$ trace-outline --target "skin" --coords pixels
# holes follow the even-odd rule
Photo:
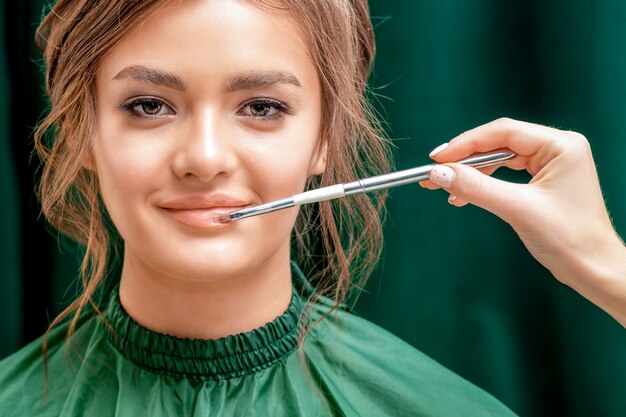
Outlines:
[[[223,225],[215,220],[215,215],[234,208],[228,207],[205,211],[177,211],[170,207],[173,200],[195,201],[204,198],[224,207],[224,200],[236,200],[235,205],[254,205],[302,192],[309,176],[323,172],[325,157],[319,145],[321,95],[318,74],[296,24],[286,12],[265,11],[243,2],[200,0],[168,3],[142,22],[106,55],[96,75],[98,134],[93,140],[93,160],[85,163],[98,174],[104,202],[125,243],[124,261],[120,290],[121,303],[130,316],[145,327],[155,331],[188,338],[216,338],[251,330],[271,321],[285,311],[291,299],[290,236],[297,213],[296,208]],[[151,69],[169,73],[168,77],[156,77]],[[179,219],[192,218],[193,226]],[[175,76],[179,82],[163,84]]]
[[[626,327],[626,248],[613,227],[604,202],[590,147],[586,138],[580,134],[504,118],[466,132],[451,140],[445,149],[430,156],[451,169],[452,181],[444,184],[433,176],[421,186],[437,190],[442,184],[451,195],[450,203],[459,207],[471,203],[491,212],[510,224],[533,256],[549,270],[558,280],[571,287],[613,316],[618,321]],[[496,168],[478,170],[459,164],[445,163],[458,160],[474,153],[491,151],[500,148],[509,148],[520,156],[502,165],[515,169],[526,169],[533,177],[529,184],[508,183],[489,176]]]

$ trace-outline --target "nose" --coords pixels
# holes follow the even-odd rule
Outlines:
[[[228,129],[225,122],[220,121],[212,111],[207,110],[195,118],[190,117],[188,127],[183,135],[178,139],[177,151],[172,166],[174,172],[179,178],[194,177],[203,182],[207,182],[218,176],[225,176],[233,172],[237,164],[232,142],[229,138]]]

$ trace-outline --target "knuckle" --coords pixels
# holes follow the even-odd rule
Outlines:
[[[496,118],[495,123],[504,127],[506,127],[510,125],[513,121],[511,118],[507,117],[501,117],[497,119]]]
[[[455,137],[449,141],[449,145],[453,145],[464,142],[470,139],[471,136],[470,131],[466,130]]]
[[[512,119],[507,117],[501,117],[495,121],[497,130],[501,132],[503,139],[503,143],[505,147],[508,147],[510,142],[511,133],[513,129],[513,124],[516,122]]]
[[[589,142],[585,136],[577,132],[568,132],[567,137],[567,145],[572,151],[581,156],[590,155],[591,153],[591,147]]]
[[[450,144],[459,144],[461,143],[472,148],[476,148],[481,140],[481,131],[476,129],[471,129],[465,131],[457,136],[457,137],[450,141]]]
[[[494,121],[495,126],[500,130],[504,132],[507,132],[511,130],[514,123],[514,120],[508,117],[500,117]]]
[[[586,137],[580,133],[576,132],[569,132],[570,140],[571,140],[578,145],[583,146],[589,146],[589,143]]]

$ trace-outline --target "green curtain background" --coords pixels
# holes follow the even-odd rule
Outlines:
[[[414,185],[394,190],[390,198],[384,259],[357,306],[358,312],[386,328],[495,396],[523,416],[624,416],[626,412],[626,331],[606,314],[557,281],[529,255],[510,228],[494,216],[474,207],[456,208],[447,204],[445,192],[428,192]],[[626,204],[624,159],[626,148],[626,2],[619,0],[596,2],[577,0],[423,0],[370,0],[379,49],[372,83],[396,147],[398,169],[426,163],[431,149],[463,131],[503,115],[581,132],[591,141],[608,206],[620,235],[626,236]],[[41,15],[43,1],[2,1],[0,9],[0,281],[0,358],[5,356],[42,334],[51,316],[58,312],[76,275],[76,259],[60,250],[56,238],[45,230],[32,189],[37,163],[31,158],[32,130],[45,108],[38,55],[33,45],[33,34]],[[525,173],[498,172],[498,177],[520,182],[529,180]]]

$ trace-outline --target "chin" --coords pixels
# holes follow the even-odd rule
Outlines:
[[[150,256],[146,263],[159,273],[177,280],[192,282],[217,282],[253,276],[261,269],[275,263],[273,261],[286,254],[286,262],[289,258],[289,251],[282,251],[280,242],[270,242],[266,241],[259,245],[224,244],[220,245],[195,245],[191,244],[178,246],[174,248],[163,247],[150,252],[161,256]],[[285,247],[289,247],[288,240]]]
[[[245,264],[244,263],[222,258],[222,260],[215,262],[209,262],[205,259],[201,260],[191,260],[190,262],[180,263],[179,267],[171,270],[168,274],[178,280],[190,282],[201,282],[205,283],[234,280],[240,277],[255,273],[255,263]]]

